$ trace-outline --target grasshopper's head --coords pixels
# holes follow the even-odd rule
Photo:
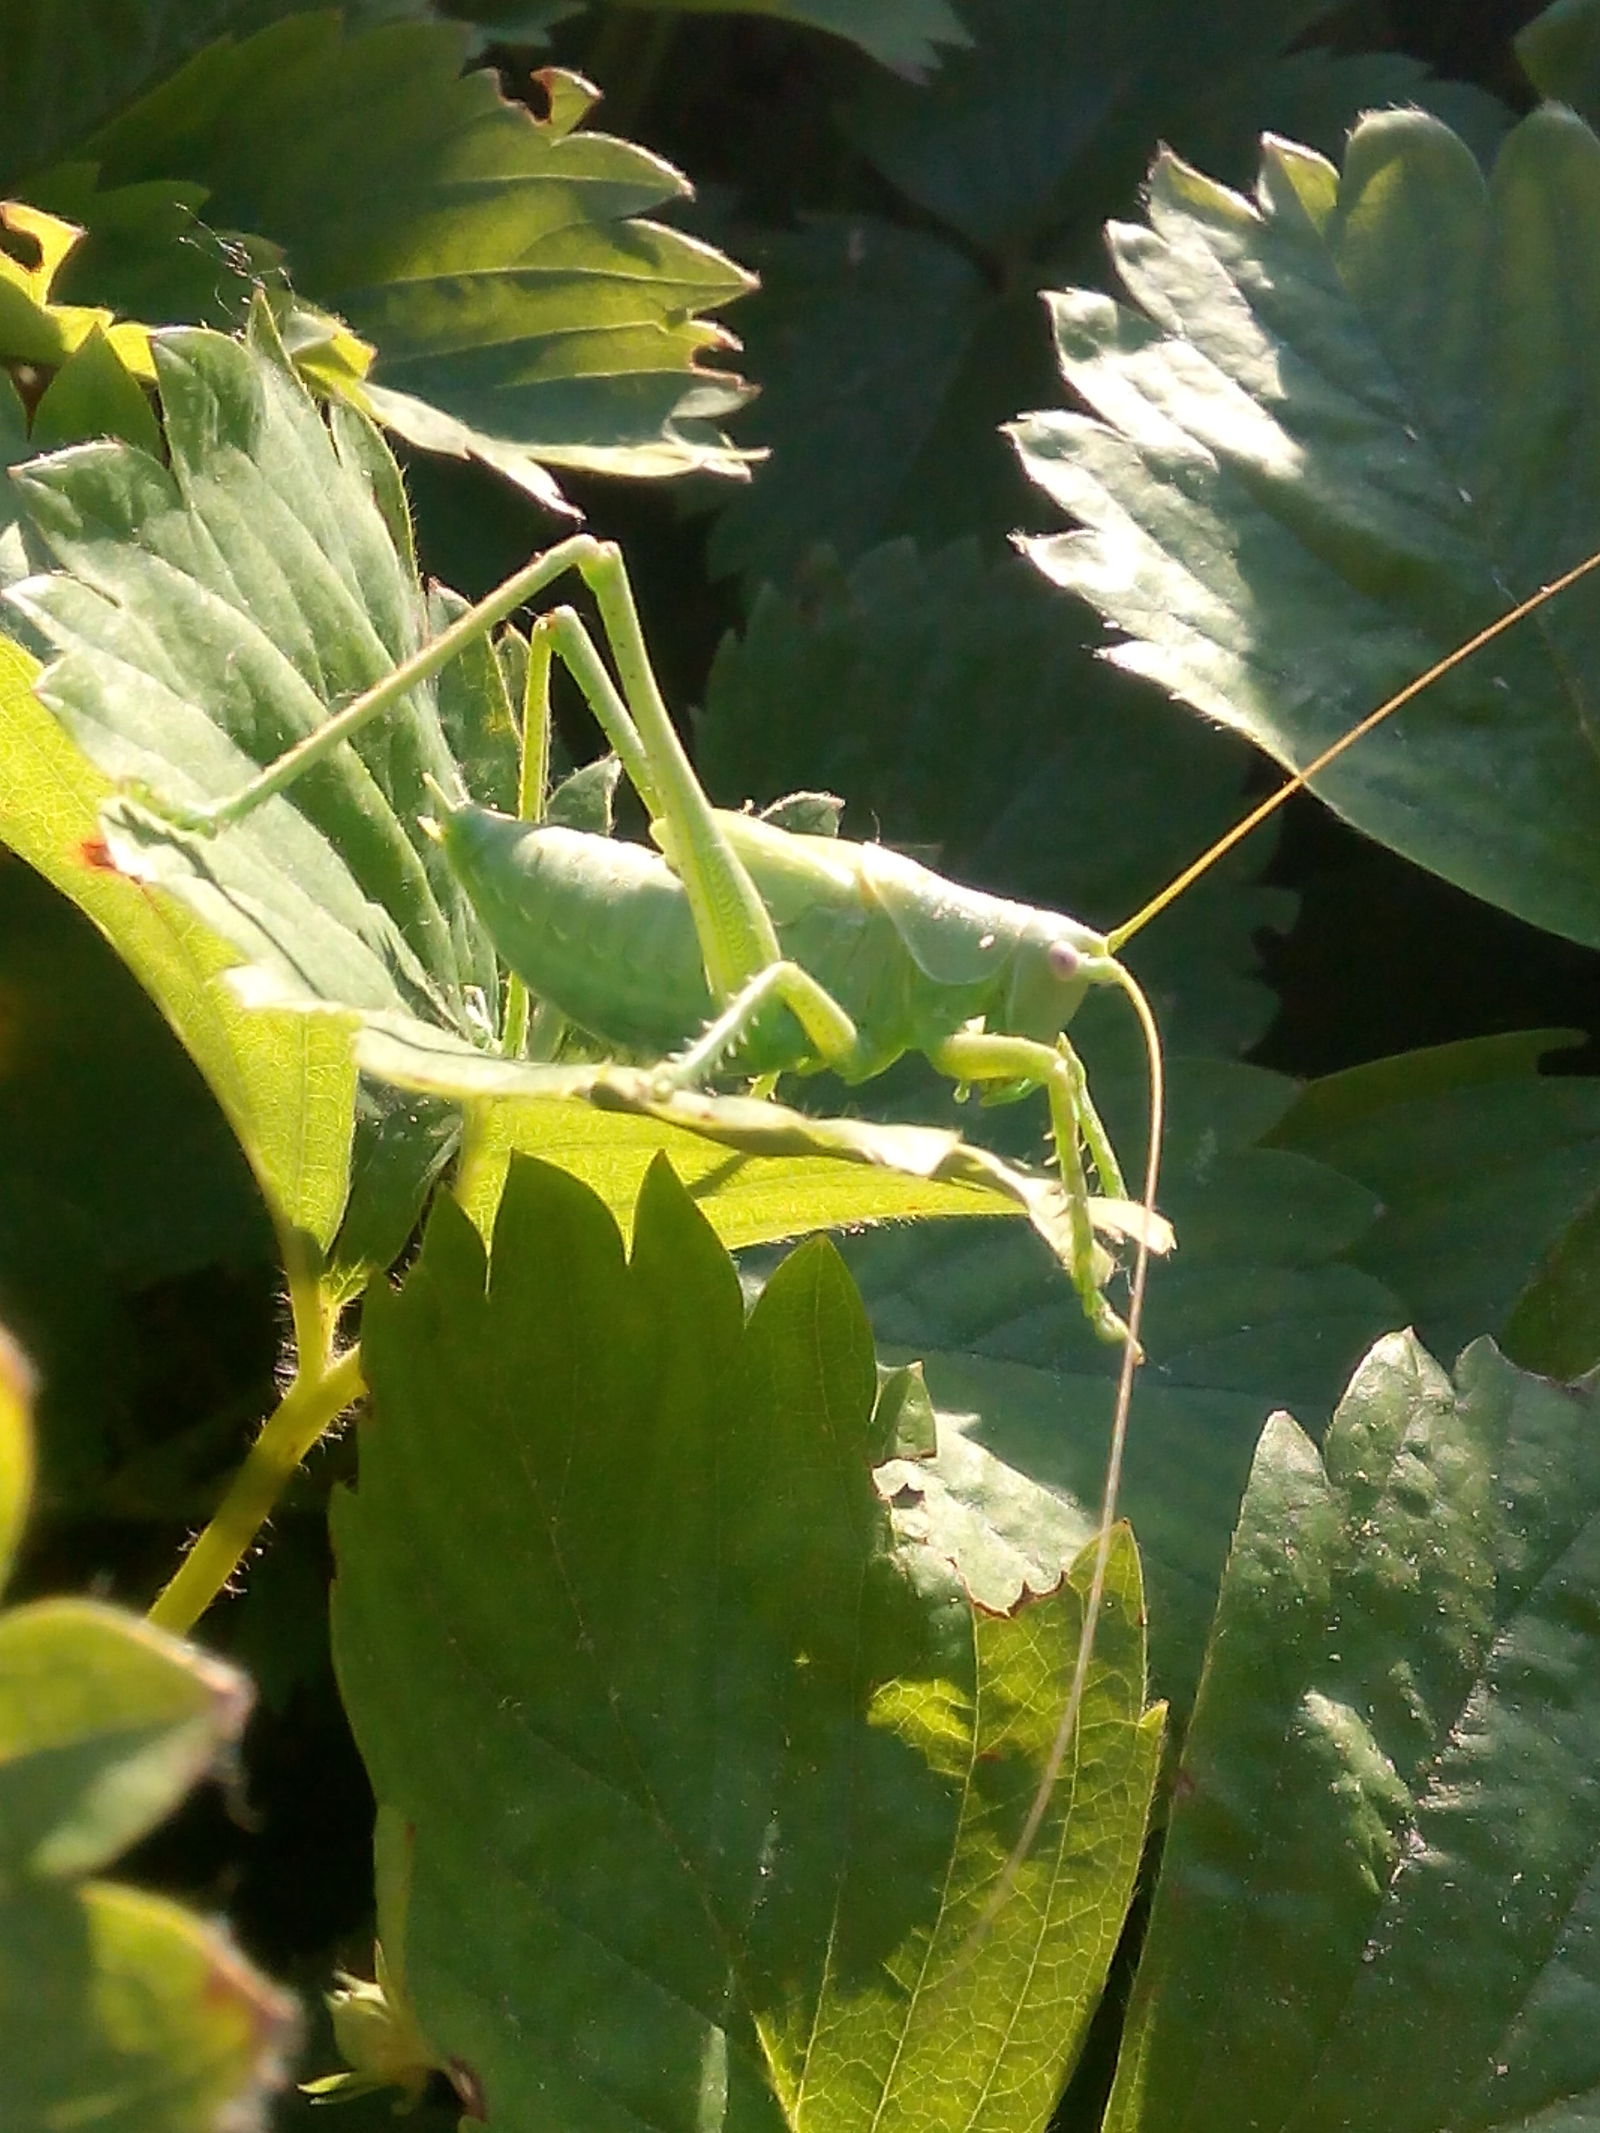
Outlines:
[[[1091,985],[1119,982],[1120,974],[1105,937],[1061,914],[1040,910],[1033,912],[1012,961],[1006,1026],[1011,1032],[1049,1042],[1066,1027]]]

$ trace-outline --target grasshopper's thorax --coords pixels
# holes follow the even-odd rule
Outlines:
[[[1005,1025],[1010,1032],[1049,1042],[1065,1027],[1091,986],[1118,982],[1120,971],[1104,937],[1076,921],[1048,910],[1031,910],[1017,943],[1011,966]]]

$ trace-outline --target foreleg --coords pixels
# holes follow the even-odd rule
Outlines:
[[[1125,1189],[1102,1124],[1090,1101],[1081,1062],[1063,1039],[1058,1048],[1028,1038],[964,1030],[930,1048],[928,1055],[935,1068],[958,1083],[1031,1082],[1045,1089],[1050,1107],[1058,1173],[1066,1200],[1070,1257],[1067,1270],[1091,1325],[1101,1339],[1121,1343],[1128,1338],[1126,1326],[1104,1297],[1097,1276],[1097,1251],[1090,1214],[1090,1188],[1083,1158],[1086,1147],[1099,1184],[1108,1197],[1125,1198]]]

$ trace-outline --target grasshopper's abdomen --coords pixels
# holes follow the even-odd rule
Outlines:
[[[572,1023],[615,1049],[656,1059],[668,1056],[698,1033],[715,1012],[686,894],[663,860],[641,846],[551,825],[531,824],[466,804],[441,815],[441,837],[449,860],[504,964]]]

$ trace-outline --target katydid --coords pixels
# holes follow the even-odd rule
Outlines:
[[[1094,1559],[1067,1701],[1029,1812],[973,1935],[983,1932],[1033,1845],[1076,1731],[1103,1605],[1150,1253],[1166,1241],[1155,1210],[1162,1121],[1162,1059],[1153,1014],[1117,951],[1205,870],[1385,718],[1600,563],[1594,554],[1513,607],[1374,711],[1284,783],[1126,923],[1103,935],[1071,919],[957,886],[888,848],[797,831],[712,808],[677,737],[652,673],[619,551],[578,534],[539,557],[225,801],[204,810],[161,809],[179,827],[206,834],[243,819],[570,568],[591,588],[606,631],[617,680],[571,608],[545,613],[533,625],[532,668],[547,677],[552,655],[568,666],[647,811],[659,851],[482,809],[463,795],[438,794],[436,832],[502,961],[533,995],[601,1044],[650,1060],[663,1095],[733,1074],[768,1089],[780,1074],[832,1070],[848,1083],[869,1080],[907,1052],[919,1052],[952,1081],[1001,1102],[1041,1089],[1048,1099],[1058,1176],[1069,1213],[1066,1267],[1092,1328],[1122,1350]],[[1126,1203],[1124,1180],[1063,1027],[1091,985],[1114,985],[1128,997],[1143,1028],[1150,1064],[1150,1132],[1139,1202],[1108,1223],[1135,1243],[1125,1321],[1104,1295],[1111,1262],[1094,1240],[1095,1197]]]
[[[733,1073],[768,1084],[782,1073],[832,1071],[851,1084],[873,1078],[907,1052],[920,1052],[951,1081],[1002,1102],[1041,1088],[1047,1096],[1066,1217],[1065,1264],[1091,1326],[1109,1342],[1126,1343],[1129,1331],[1104,1294],[1112,1262],[1094,1238],[1096,1203],[1112,1203],[1108,1226],[1165,1242],[1157,1216],[1135,1210],[1064,1027],[1091,984],[1119,986],[1154,1032],[1137,986],[1098,933],[1067,918],[960,887],[884,847],[804,834],[712,808],[682,747],[653,676],[621,556],[615,546],[578,534],[540,557],[223,803],[166,815],[189,830],[211,832],[243,819],[563,572],[575,569],[594,593],[621,687],[570,607],[538,618],[532,654],[541,674],[554,654],[572,673],[646,809],[662,857],[640,847],[480,809],[463,796],[438,794],[438,834],[503,963],[535,996],[603,1045],[651,1060],[663,1095]]]

